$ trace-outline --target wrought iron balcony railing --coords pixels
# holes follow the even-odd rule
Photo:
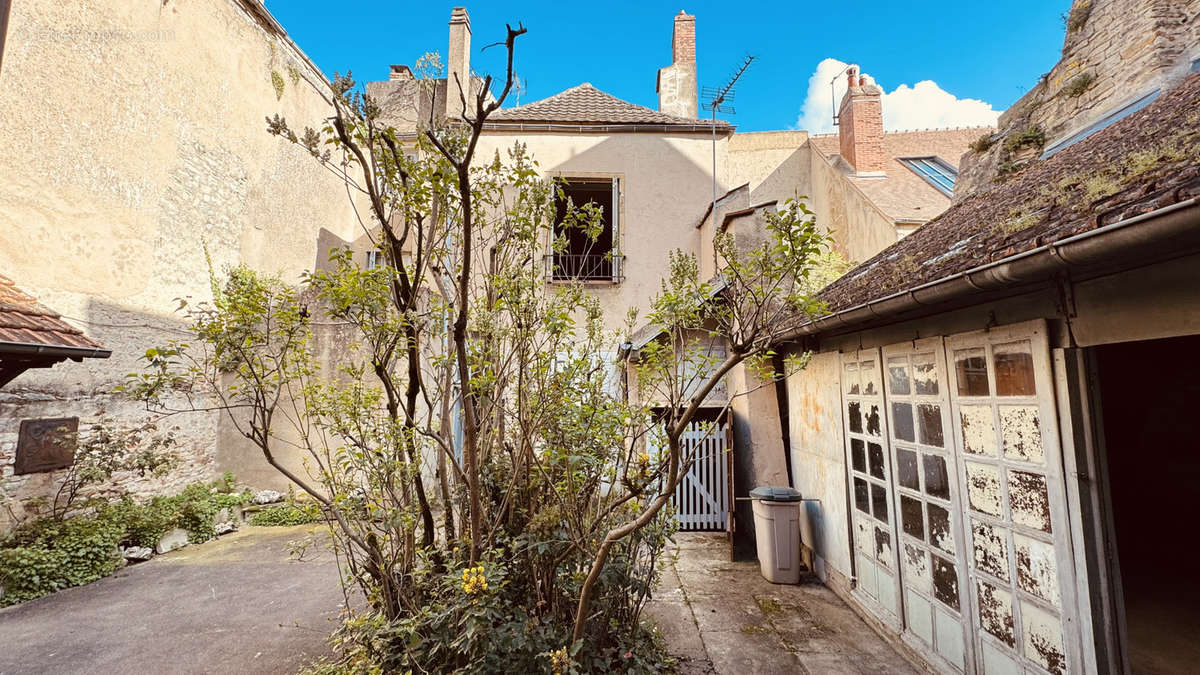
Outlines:
[[[583,281],[607,281],[618,282],[623,280],[622,268],[624,256],[606,254],[556,254],[545,255],[548,278],[554,281],[578,280]]]

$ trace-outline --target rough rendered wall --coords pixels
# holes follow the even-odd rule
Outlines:
[[[813,568],[823,581],[827,581],[831,567],[846,578],[851,576],[849,541],[847,531],[846,473],[839,388],[839,354],[835,352],[815,353],[805,370],[787,376],[791,461],[793,469],[793,486],[807,499],[820,500],[804,502],[801,521],[802,544],[813,554]]]
[[[819,225],[833,232],[834,248],[853,263],[863,262],[897,241],[895,223],[872,205],[866,197],[847,180],[843,178],[843,172],[833,165],[816,148],[809,144],[812,188],[810,207],[815,213]]]
[[[967,152],[962,159],[955,191],[956,202],[987,187],[997,175],[1016,168],[1042,154],[1041,145],[1014,150],[1004,147],[1007,140],[1029,128],[1038,127],[1044,132],[1046,146],[1073,134],[1118,108],[1160,87],[1169,87],[1187,75],[1193,60],[1200,56],[1200,0],[1075,0],[1067,17],[1062,57],[1040,82],[1001,116],[992,146],[984,153]]]
[[[731,187],[749,183],[750,204],[758,204],[775,198],[782,203],[784,199],[811,196],[810,162],[805,144],[809,134],[804,131],[774,131],[770,132],[736,133],[730,139],[725,174],[727,182]]]
[[[52,477],[12,477],[12,456],[20,419],[75,414],[85,421],[103,415],[140,420],[143,411],[106,392],[139,366],[136,358],[149,347],[182,336],[175,298],[209,296],[204,246],[218,268],[239,262],[295,280],[318,259],[317,236],[325,230],[324,242],[349,239],[357,227],[344,188],[302,151],[265,133],[265,117],[279,112],[297,126],[316,125],[327,113],[322,78],[289,43],[251,17],[237,0],[171,0],[167,2],[100,0],[68,3],[38,0],[13,3],[0,82],[0,271],[114,351],[111,359],[63,363],[49,370],[27,372],[0,392],[0,487],[21,499],[43,491]],[[240,446],[220,442],[216,415],[177,417],[190,458],[173,483],[208,477],[227,466],[251,465]],[[163,486],[144,484],[140,489],[149,492]]]

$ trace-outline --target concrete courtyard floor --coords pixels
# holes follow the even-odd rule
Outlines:
[[[64,591],[0,611],[0,675],[23,673],[294,673],[305,664],[330,653],[324,639],[333,630],[343,601],[334,554],[327,548],[323,525],[266,528],[249,526],[205,544],[190,546],[124,569],[93,584]],[[317,541],[298,562],[289,555],[289,543],[311,536]]]
[[[849,673],[918,673],[834,593],[811,577],[796,585],[773,585],[761,577],[757,562],[729,563],[725,535],[680,532],[675,536],[675,558],[667,562],[659,589],[645,611],[658,622],[671,653],[680,660],[680,672],[686,675],[716,674],[727,675],[786,673],[838,674]]]

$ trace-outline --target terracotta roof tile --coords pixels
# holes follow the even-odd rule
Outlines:
[[[73,347],[85,349],[104,349],[101,344],[87,337],[78,329],[66,323],[59,314],[38,303],[36,299],[22,291],[6,276],[0,274],[0,350],[5,342],[41,345],[56,347]]]
[[[681,118],[625,101],[595,88],[586,82],[550,97],[519,106],[497,110],[488,118],[488,122],[505,123],[509,122],[631,125],[684,125],[688,126],[711,125],[712,120]],[[715,123],[718,129],[730,127],[729,123],[719,120]]]
[[[945,278],[973,268],[1200,195],[1200,77],[1199,72],[1161,96],[1148,107],[1042,161],[1032,163],[988,191],[968,197],[916,231],[844,275],[819,293],[831,311],[843,310]]]

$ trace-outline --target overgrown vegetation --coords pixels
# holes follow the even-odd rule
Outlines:
[[[164,533],[176,528],[187,529],[190,543],[199,543],[215,537],[214,518],[220,509],[246,504],[251,494],[230,492],[232,477],[227,475],[213,484],[190,484],[179,495],[155,498],[146,503],[139,503],[127,497],[113,502],[92,499],[85,512],[64,518],[61,513],[25,523],[0,539],[0,587],[4,588],[0,606],[16,604],[70,587],[87,584],[110,574],[124,564],[118,547],[131,546],[154,548]]]
[[[773,378],[771,346],[793,326],[822,310],[811,297],[832,259],[823,256],[829,242],[802,201],[790,201],[766,218],[769,237],[752,245],[721,234],[714,243],[722,265],[718,279],[700,279],[696,257],[677,251],[645,318],[631,310],[622,326],[608,325],[600,304],[579,281],[548,284],[542,262],[547,249],[562,251],[566,238],[554,227],[560,191],[521,144],[489,156],[476,156],[484,124],[512,91],[514,42],[525,30],[507,28],[508,68],[499,93],[451,80],[449,100],[465,108],[455,120],[426,119],[415,139],[403,137],[380,120],[381,111],[346,77],[334,77],[332,114],[325,128],[294,130],[278,115],[268,120],[269,132],[299,145],[349,185],[384,264],[366,269],[345,249],[299,288],[241,267],[213,274],[212,300],[185,306],[194,339],[155,349],[142,373],[131,375],[126,390],[163,415],[217,407],[268,462],[317,502],[328,520],[345,578],[361,591],[367,605],[350,613],[334,639],[345,659],[333,668],[353,672],[659,672],[667,662],[661,643],[641,619],[673,521],[668,502],[695,457],[682,436],[699,425],[698,412],[727,373],[741,365]],[[333,364],[314,358],[313,315],[350,326],[358,340]],[[594,243],[604,229],[599,208],[568,203],[562,227],[578,229]],[[606,357],[644,321],[659,335],[637,352]],[[308,468],[302,476],[279,458],[284,449],[301,451]]]
[[[1072,78],[1061,90],[1064,95],[1071,98],[1077,98],[1087,91],[1093,84],[1096,78],[1094,74],[1090,71],[1085,71]]]
[[[982,154],[991,148],[995,144],[994,134],[991,132],[986,132],[969,144],[969,148],[974,152]]]
[[[1045,136],[1043,131],[1038,125],[1034,125],[1018,133],[1012,135],[1005,141],[1005,149],[1009,152],[1014,152],[1027,147],[1042,147],[1045,143]]]
[[[300,503],[290,500],[283,504],[272,505],[254,513],[249,519],[249,524],[257,526],[292,526],[320,522],[323,518],[320,507],[314,503]]]
[[[1073,33],[1083,28],[1086,24],[1093,8],[1091,0],[1078,0],[1068,12],[1063,14],[1064,23],[1068,33]]]

